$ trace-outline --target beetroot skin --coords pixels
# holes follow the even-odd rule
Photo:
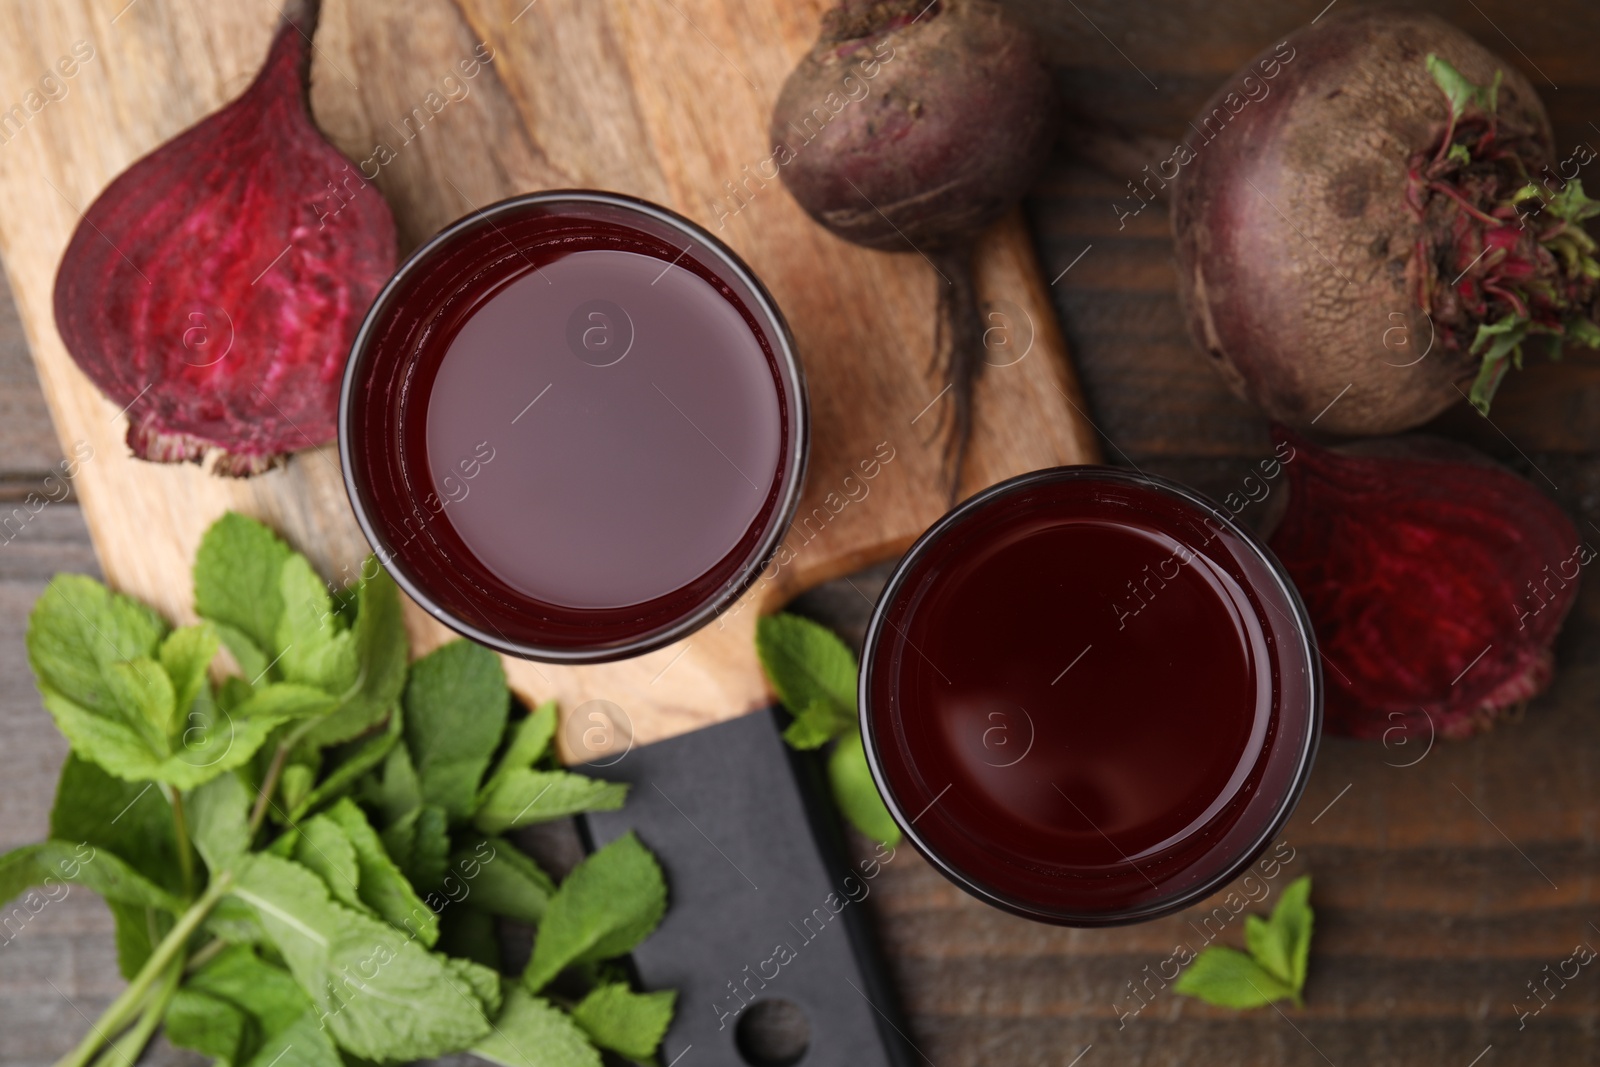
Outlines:
[[[1379,739],[1397,728],[1407,737],[1463,737],[1486,728],[1542,691],[1553,676],[1552,643],[1577,595],[1579,570],[1596,556],[1561,508],[1528,482],[1466,446],[1420,436],[1370,440],[1331,452],[1279,431],[1276,439],[1292,443],[1287,499],[1269,544],[1289,571],[1311,614],[1326,667],[1325,729],[1332,734]]]
[[[266,470],[291,452],[332,441],[341,373],[359,321],[396,264],[396,229],[387,203],[313,125],[307,96],[310,42],[317,6],[305,3],[286,15],[260,72],[242,96],[129,167],[98,197],[78,225],[57,272],[54,315],[65,345],[81,369],[129,418],[127,442],[134,455],[157,462],[196,461],[218,449],[215,473],[242,476]]]
[[[1521,362],[1521,340],[1537,335],[1591,345],[1597,344],[1595,247],[1581,223],[1592,212],[1570,165],[1555,154],[1547,113],[1527,78],[1460,30],[1422,13],[1360,10],[1331,15],[1292,34],[1244,73],[1271,61],[1276,79],[1235,78],[1206,105],[1179,156],[1172,207],[1181,295],[1191,333],[1234,390],[1283,423],[1343,434],[1389,434],[1424,422],[1467,394],[1484,411],[1507,366]]]
[[[972,393],[984,361],[984,330],[972,268],[972,250],[978,235],[1016,205],[1046,162],[1056,131],[1054,80],[1030,33],[989,0],[843,0],[825,15],[818,41],[787,78],[774,108],[769,132],[783,181],[797,201],[815,220],[839,236],[872,249],[923,253],[939,274],[934,365],[944,373],[953,396],[939,413],[950,429],[947,455],[952,496],[957,490],[972,423]]]

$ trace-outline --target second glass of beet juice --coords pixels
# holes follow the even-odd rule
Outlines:
[[[981,899],[1030,918],[1068,925],[1105,925],[1150,919],[1179,909],[1218,890],[1251,863],[1286,821],[1307,778],[1321,725],[1321,677],[1311,624],[1290,580],[1265,546],[1203,497],[1165,480],[1110,468],[1076,467],[1033,472],[985,490],[943,517],[901,560],[878,603],[865,642],[860,688],[863,739],[877,785],[906,836],[948,877]]]
[[[743,262],[707,232],[663,208],[614,193],[564,191],[523,196],[492,205],[449,226],[411,256],[377,298],[355,341],[343,383],[339,435],[347,488],[359,522],[382,562],[413,599],[465,635],[510,654],[558,662],[594,662],[637,655],[684,637],[730,604],[751,583],[780,541],[798,499],[808,450],[807,398],[790,334],[775,304]]]

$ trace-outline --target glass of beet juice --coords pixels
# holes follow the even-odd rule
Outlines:
[[[748,268],[725,246],[691,222],[648,202],[606,192],[560,191],[509,198],[455,222],[418,249],[379,294],[355,341],[343,383],[339,431],[346,486],[358,520],[379,558],[411,597],[464,635],[509,654],[555,662],[597,662],[641,654],[685,636],[724,609],[748,587],[775,549],[793,512],[803,479],[808,439],[807,395],[791,337],[777,306]]]
[[[1028,473],[983,491],[944,516],[902,558],[877,605],[865,640],[859,702],[865,747],[878,788],[905,834],[945,875],[978,898],[1032,919],[1068,925],[1105,925],[1145,920],[1180,909],[1218,890],[1251,863],[1287,820],[1308,774],[1320,729],[1321,680],[1312,627],[1290,579],[1265,546],[1203,497],[1165,480],[1108,468],[1075,466]]]

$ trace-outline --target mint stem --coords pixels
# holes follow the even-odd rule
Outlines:
[[[193,855],[182,792],[173,787],[170,791],[170,804],[172,809],[181,880],[185,898],[192,897],[195,885],[195,873]]]
[[[111,1040],[110,1045],[96,1062],[93,1067],[134,1067],[163,1018],[170,1003],[178,988],[184,968],[176,962],[167,971],[153,997],[149,999],[137,1024],[118,1040]]]
[[[280,741],[261,787],[250,815],[249,828],[252,839],[264,820],[267,808],[292,750],[315,726],[323,721],[324,716],[308,720]]]
[[[57,1061],[55,1067],[85,1067],[108,1039],[105,1034],[121,1030],[156,982],[183,951],[187,941],[229,889],[233,881],[233,872],[221,872],[215,876],[206,891],[180,918],[174,927],[154,950],[146,963],[71,1052]]]

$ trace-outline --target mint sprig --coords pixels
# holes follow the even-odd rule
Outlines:
[[[373,560],[354,589],[330,589],[305,559],[259,522],[229,513],[204,536],[193,573],[200,624],[173,629],[149,608],[78,575],[55,578],[31,615],[27,647],[42,697],[72,747],[58,784],[49,840],[0,855],[0,904],[64,880],[104,896],[113,911],[120,968],[129,985],[60,1065],[125,1064],[164,1026],[170,1041],[229,1065],[304,1064],[405,1061],[467,1050],[511,1066],[599,1065],[601,1047],[649,1060],[672,1017],[673,993],[635,993],[610,962],[653,932],[666,906],[666,884],[650,852],[631,835],[590,858],[560,885],[498,834],[513,827],[621,803],[627,788],[561,770],[549,755],[554,704],[512,723],[512,699],[497,657],[479,646],[453,641],[410,666],[397,589]],[[523,984],[499,973],[495,923],[502,917],[538,926],[534,962]],[[244,673],[214,681],[221,646]],[[557,974],[571,969],[558,994],[537,995]]]
[[[1287,885],[1268,920],[1252,914],[1245,919],[1246,953],[1226,946],[1207,947],[1189,965],[1173,986],[1175,991],[1213,1005],[1239,1009],[1255,1008],[1288,998],[1298,1007],[1303,1006],[1302,993],[1307,975],[1314,916],[1309,901],[1311,878],[1306,874]]]
[[[858,725],[857,694],[858,665],[854,654],[830,630],[798,615],[783,613],[759,619],[755,646],[764,671],[792,719],[783,736],[792,747],[808,751],[834,743],[827,762],[831,791],[845,818],[866,836],[892,846],[900,842],[901,832],[888,811],[871,778]]]

